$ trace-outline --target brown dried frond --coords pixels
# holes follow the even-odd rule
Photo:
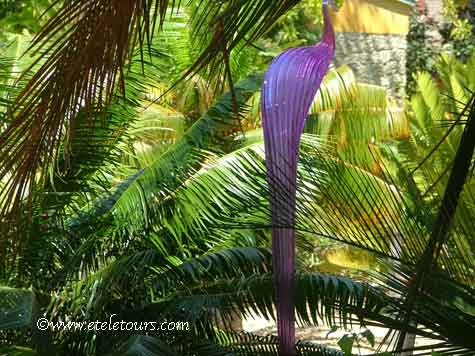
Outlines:
[[[44,27],[38,35],[29,51],[33,55],[38,55],[37,66],[41,59],[46,59],[18,97],[13,109],[14,119],[10,125],[0,136],[0,180],[3,184],[0,196],[0,221],[3,225],[13,213],[19,214],[22,203],[27,196],[30,201],[35,184],[44,180],[56,157],[64,134],[73,137],[76,117],[80,110],[87,113],[93,127],[98,115],[110,101],[117,85],[124,89],[123,69],[135,44],[139,43],[140,47],[152,37],[157,17],[162,24],[169,0],[71,0],[65,2],[64,6]]]

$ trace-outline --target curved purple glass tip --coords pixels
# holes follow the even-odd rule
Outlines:
[[[300,139],[308,112],[335,52],[335,38],[326,3],[324,3],[323,9],[325,25],[323,39],[317,45],[290,49],[284,52],[274,59],[265,75],[262,90],[262,108],[267,174],[271,196],[271,205],[273,229],[272,236],[273,264],[277,298],[277,317],[281,356],[293,356],[295,352],[294,280],[295,248],[295,233],[292,227],[294,221],[298,154]]]

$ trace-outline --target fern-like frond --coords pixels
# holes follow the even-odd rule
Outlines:
[[[231,93],[226,93],[185,133],[182,139],[160,156],[149,166],[145,168],[143,172],[124,193],[114,208],[114,214],[117,214],[119,221],[128,221],[128,229],[141,228],[148,226],[153,216],[160,213],[155,210],[154,202],[165,199],[171,191],[175,189],[189,173],[190,168],[196,167],[198,162],[202,162],[203,156],[197,161],[191,154],[198,149],[207,149],[217,142],[218,133],[231,128],[235,125],[232,104]],[[235,89],[240,111],[244,110],[247,100],[259,89],[261,77],[249,77],[236,85]],[[176,178],[182,174],[186,175],[180,179]]]
[[[238,355],[264,355],[269,356],[278,354],[279,346],[279,342],[276,336],[265,336],[267,337],[258,336],[248,333],[243,333],[239,334],[235,333],[223,333],[217,336],[220,344],[233,351]],[[297,356],[342,356],[345,354],[338,350],[323,346],[310,342],[305,342],[299,341],[296,345]]]

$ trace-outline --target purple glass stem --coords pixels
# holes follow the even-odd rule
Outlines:
[[[314,46],[289,49],[274,59],[265,76],[262,91],[262,109],[268,183],[270,188],[270,203],[272,215],[272,243],[274,278],[277,306],[277,321],[281,356],[295,356],[295,231],[293,227],[295,219],[296,189],[298,155],[300,139],[308,112],[330,63],[334,56],[335,38],[327,7],[324,4],[324,34],[321,42]]]

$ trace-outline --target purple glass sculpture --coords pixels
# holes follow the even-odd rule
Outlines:
[[[270,189],[270,201],[273,227],[272,238],[273,264],[277,303],[277,317],[281,356],[295,356],[295,283],[295,232],[293,228],[295,217],[297,164],[300,139],[308,112],[330,63],[334,56],[335,46],[335,39],[328,9],[328,0],[323,0],[324,32],[322,41],[314,46],[300,47],[287,50],[274,59],[265,76],[262,91],[262,106],[267,175]]]

